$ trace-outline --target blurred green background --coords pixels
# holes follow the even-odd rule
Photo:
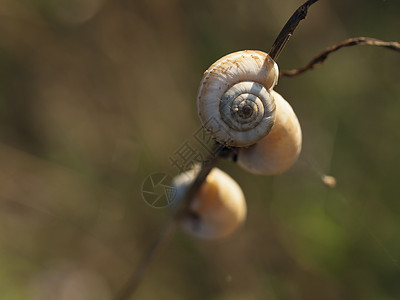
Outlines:
[[[141,185],[148,175],[155,172],[178,174],[169,159],[184,142],[190,140],[200,125],[195,106],[197,88],[204,70],[222,55],[245,49],[268,50],[280,29],[301,1],[244,0],[198,1],[168,0],[0,0],[0,299],[66,300],[110,299],[125,281],[157,235],[168,214],[167,209],[153,209],[141,198]],[[333,54],[321,68],[291,79],[281,78],[277,89],[292,105],[302,125],[304,142],[300,159],[287,173],[274,177],[252,176],[226,160],[221,165],[243,188],[248,204],[247,222],[233,237],[222,241],[201,242],[177,231],[151,267],[134,299],[308,299],[400,299],[400,204],[399,200],[400,158],[400,53],[372,47],[355,47]],[[396,0],[321,1],[313,6],[278,60],[281,69],[300,67],[324,48],[349,37],[369,36],[387,40],[400,40],[400,2]],[[325,173],[337,178],[337,188],[326,188],[320,178]]]

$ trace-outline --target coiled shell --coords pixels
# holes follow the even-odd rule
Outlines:
[[[182,228],[188,233],[193,236],[204,239],[217,239],[226,237],[233,233],[244,221],[246,217],[246,203],[241,187],[229,175],[217,168],[214,168],[207,177],[200,189],[190,204],[189,210],[185,215],[181,221]],[[177,190],[177,200],[179,201],[189,186],[193,181],[198,171],[192,170],[181,174],[174,178],[173,183]]]
[[[276,63],[264,52],[252,50],[244,50],[227,55],[217,61],[205,72],[199,87],[197,102],[198,113],[202,124],[216,140],[228,146],[239,147],[252,145],[269,133],[275,121],[275,104],[270,92],[277,82],[279,71]]]

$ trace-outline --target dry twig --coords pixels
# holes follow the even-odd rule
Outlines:
[[[189,208],[191,201],[194,197],[202,185],[210,171],[216,166],[220,158],[230,156],[234,151],[226,148],[222,145],[218,143],[215,143],[213,151],[205,162],[191,186],[187,190],[182,200],[180,200],[179,204],[163,226],[154,242],[139,262],[137,267],[132,275],[118,293],[114,299],[117,300],[124,300],[128,299],[133,295],[143,278],[151,263],[162,250],[176,226],[181,217],[185,215],[185,213]]]
[[[153,243],[140,261],[133,275],[127,282],[115,298],[117,300],[127,300],[133,295],[143,278],[151,263],[160,252],[182,216],[186,213],[192,200],[202,185],[210,171],[216,166],[221,157],[234,157],[235,153],[235,149],[226,149],[223,145],[216,143],[213,153],[208,158],[190,187],[189,187],[179,205],[163,227],[154,243]],[[385,42],[377,39],[365,37],[348,39],[330,47],[315,57],[304,67],[297,69],[281,71],[280,76],[290,77],[298,75],[308,70],[311,70],[323,63],[329,54],[345,47],[360,45],[369,45],[383,47],[400,52],[400,43],[396,42]],[[270,50],[269,55],[276,61],[281,52],[301,20],[305,18],[307,14],[308,8],[319,0],[308,0],[294,12],[279,34]]]
[[[366,37],[357,37],[353,38],[347,39],[337,44],[331,46],[327,48],[322,52],[316,56],[305,66],[298,69],[286,70],[281,71],[279,75],[281,77],[292,77],[301,74],[306,71],[311,70],[317,67],[323,63],[328,56],[330,54],[342,48],[347,47],[362,45],[366,45],[382,47],[392,50],[400,52],[400,42],[386,42],[378,39]]]
[[[268,54],[275,62],[283,49],[296,28],[301,20],[305,19],[306,15],[307,15],[308,9],[311,5],[319,0],[307,0],[303,5],[299,7],[289,19],[277,37],[272,46]]]
[[[168,239],[174,230],[176,223],[173,217],[170,217],[161,229],[157,237],[149,249],[149,251],[145,253],[141,260],[139,262],[133,274],[126,283],[120,290],[114,299],[119,300],[129,299],[129,298],[136,290],[138,286],[142,280],[150,264],[161,251],[166,243]]]
[[[145,253],[143,257],[140,261],[133,275],[119,292],[115,298],[115,300],[127,300],[134,294],[143,278],[151,263],[160,252],[174,228],[176,224],[185,213],[189,207],[192,200],[202,185],[210,171],[216,166],[221,157],[231,157],[235,155],[235,149],[228,149],[217,142],[214,149],[202,167],[191,186],[189,187],[180,203],[180,204],[160,232],[160,233],[154,243],[150,246],[149,251]],[[309,0],[300,7],[299,7],[285,25],[275,41],[271,49],[270,54],[273,59],[276,60],[300,21],[305,18],[309,6],[318,1],[319,0]]]

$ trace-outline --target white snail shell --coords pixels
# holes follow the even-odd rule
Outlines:
[[[217,168],[214,168],[207,177],[200,189],[190,204],[188,211],[181,221],[181,225],[186,232],[195,237],[206,239],[217,239],[226,237],[233,233],[244,221],[246,217],[246,203],[241,187],[229,175]],[[175,177],[173,183],[177,190],[177,200],[179,201],[188,187],[193,181],[198,171],[191,170]]]
[[[238,164],[242,167],[250,172],[257,174],[268,175],[278,174],[287,170],[297,159],[301,151],[302,139],[302,134],[300,124],[297,117],[289,103],[279,94],[272,90],[271,92],[276,104],[276,118],[275,123],[267,136],[263,138],[255,144],[247,148],[240,148],[238,155]]]
[[[198,113],[202,124],[217,141],[228,146],[237,147],[250,146],[269,133],[274,123],[275,117],[275,104],[270,92],[277,82],[279,73],[277,65],[264,51],[246,50],[229,54],[216,61],[204,74],[198,92],[197,103]]]

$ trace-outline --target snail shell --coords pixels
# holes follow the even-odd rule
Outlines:
[[[272,90],[271,92],[276,104],[276,118],[275,123],[270,132],[267,136],[263,138],[255,144],[247,148],[240,148],[238,155],[238,164],[242,167],[250,172],[257,174],[270,175],[282,173],[288,169],[297,159],[301,151],[302,139],[302,134],[300,124],[297,117],[289,103],[279,94]]]
[[[198,93],[197,102],[198,113],[202,124],[217,141],[228,146],[237,147],[250,146],[268,134],[275,122],[275,104],[271,92],[272,88],[276,85],[279,73],[277,64],[264,52],[252,50],[246,50],[229,54],[223,57],[210,66],[205,72],[201,81]]]
[[[246,217],[246,203],[241,187],[229,175],[217,168],[214,168],[207,177],[200,189],[190,204],[189,210],[183,218],[180,223],[184,230],[191,235],[199,238],[208,239],[215,239],[227,237],[235,231],[244,221]],[[181,199],[186,190],[196,177],[198,170],[191,170],[175,177],[173,183],[177,190],[177,201]]]

